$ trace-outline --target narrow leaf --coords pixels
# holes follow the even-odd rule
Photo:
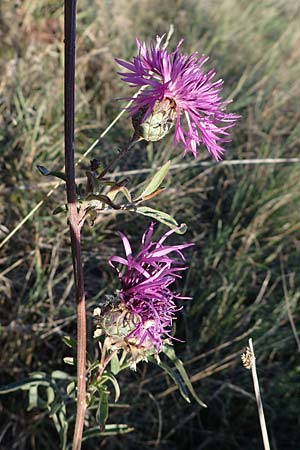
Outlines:
[[[134,428],[127,426],[129,425],[123,424],[109,424],[107,425],[106,426],[105,431],[101,431],[98,426],[94,427],[92,427],[84,432],[83,434],[83,438],[82,440],[84,441],[88,439],[100,436],[106,436],[124,434],[134,431]]]
[[[50,386],[48,387],[47,388],[47,406],[49,406],[54,402],[55,398],[55,394],[54,389]]]
[[[105,426],[108,416],[108,400],[109,392],[104,390],[101,390],[101,395],[99,403],[96,414],[96,420],[99,422],[101,431],[105,431]]]
[[[190,393],[197,402],[201,406],[206,408],[207,406],[198,396],[196,393],[187,373],[183,364],[183,363],[176,355],[173,347],[166,345],[164,345],[163,349],[163,353],[171,360],[180,374],[186,386]]]
[[[59,206],[54,209],[52,213],[54,215],[55,215],[59,214],[63,212],[67,212],[67,205],[61,205],[63,206]]]
[[[113,358],[112,358],[110,363],[111,371],[114,375],[117,375],[119,373],[120,369],[120,363],[119,358],[117,354],[115,354]]]
[[[62,340],[64,344],[70,348],[76,348],[76,343],[75,339],[72,338],[68,336],[63,336]]]
[[[148,357],[149,361],[157,365],[163,369],[170,377],[178,387],[181,394],[184,399],[189,403],[191,403],[189,398],[187,389],[179,375],[176,373],[177,372],[165,363],[161,361],[159,361],[159,362],[152,357],[150,357],[152,356]]]
[[[146,197],[150,195],[158,189],[165,178],[168,172],[170,167],[171,161],[169,161],[163,165],[154,176],[151,181],[147,184],[145,188],[142,192],[138,197],[138,199],[140,199]]]
[[[74,364],[74,358],[72,357],[64,357],[63,360],[66,364],[71,365],[73,366]]]
[[[54,171],[49,171],[46,167],[39,165],[37,165],[37,168],[41,174],[41,175],[46,176],[53,176],[63,180],[64,181],[66,181],[66,175],[64,172]]]
[[[0,394],[4,394],[12,392],[19,390],[27,390],[31,388],[31,386],[36,385],[49,386],[50,384],[49,380],[38,378],[26,378],[24,380],[6,385],[1,387],[0,390]]]
[[[31,411],[32,409],[37,408],[38,404],[38,387],[37,385],[33,385],[29,388],[28,399],[29,402],[28,406],[27,411]]]
[[[132,201],[131,195],[128,189],[124,186],[115,184],[107,194],[108,197],[113,201],[116,197],[118,193],[122,193],[129,203],[133,202]]]
[[[102,382],[105,383],[108,379],[113,384],[115,391],[115,402],[117,402],[119,398],[120,394],[120,388],[118,383],[116,379],[112,374],[107,373],[103,375],[101,379],[101,384]]]
[[[149,217],[151,217],[160,222],[166,225],[172,229],[175,229],[177,233],[182,234],[178,225],[177,221],[167,213],[144,206],[138,206],[133,210],[139,214]]]
[[[70,383],[69,383],[66,389],[68,395],[69,395],[73,392],[74,392],[76,385],[77,384],[73,381]]]
[[[111,200],[107,195],[97,194],[88,194],[85,200],[87,203],[94,200],[101,202],[106,204],[114,209],[120,209],[120,206],[114,203]]]
[[[52,378],[57,379],[66,380],[70,380],[74,379],[74,377],[67,373],[63,371],[59,370],[54,370],[56,371],[52,371],[51,376]]]
[[[165,190],[165,188],[159,188],[150,194],[141,198],[137,200],[134,201],[137,203],[139,203],[150,200],[154,198],[160,194],[161,192]]]

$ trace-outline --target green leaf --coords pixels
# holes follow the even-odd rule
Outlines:
[[[160,188],[158,189],[150,194],[151,195],[144,196],[143,198],[134,200],[136,205],[137,205],[146,201],[151,200],[157,196],[163,191],[166,189],[164,188]]]
[[[74,366],[74,357],[64,357],[63,360],[66,364]]]
[[[68,395],[69,395],[74,392],[76,385],[77,384],[73,381],[69,383],[66,389]]]
[[[128,210],[132,210],[142,215],[149,217],[151,217],[160,222],[166,225],[170,228],[175,230],[175,232],[179,234],[183,234],[185,233],[187,228],[185,224],[183,224],[179,226],[176,220],[168,214],[167,213],[144,206],[137,206],[135,209],[128,208]]]
[[[55,398],[55,393],[54,389],[50,386],[48,387],[47,388],[47,406],[49,406],[54,402]]]
[[[189,403],[191,403],[190,399],[189,398],[187,389],[179,375],[176,373],[177,372],[165,363],[161,361],[157,362],[152,356],[148,357],[149,361],[155,364],[156,364],[164,370],[170,377],[178,387],[180,393],[185,400]]]
[[[64,344],[70,348],[76,348],[76,340],[68,336],[63,336],[62,340]]]
[[[56,370],[51,373],[51,378],[63,380],[70,380],[74,379],[74,377],[67,373],[63,371],[57,370]]]
[[[106,204],[112,208],[115,209],[120,209],[120,205],[118,205],[112,202],[110,198],[106,195],[96,194],[88,194],[85,200],[86,203],[88,203],[91,201],[95,200],[102,203]],[[90,206],[92,206],[91,204]]]
[[[67,180],[66,175],[64,172],[54,171],[49,171],[46,167],[39,165],[37,165],[37,168],[41,174],[41,175],[46,176],[53,176],[63,180],[64,181],[66,181]]]
[[[68,208],[67,210],[67,205],[62,205],[57,207],[53,210],[52,214],[55,215],[59,214],[63,212],[65,212],[63,213],[67,212]]]
[[[62,445],[62,450],[65,450],[67,445],[67,438],[68,426],[68,422],[66,416],[66,406],[63,404],[59,413],[60,414],[58,414],[61,425],[61,430],[60,437]]]
[[[107,424],[105,430],[106,431],[101,431],[99,427],[98,426],[94,427],[92,427],[84,432],[83,434],[83,438],[82,440],[84,441],[88,439],[100,436],[106,436],[124,434],[134,431],[134,428],[127,426],[129,425],[123,424]]]
[[[109,380],[113,384],[115,391],[115,402],[117,402],[119,398],[120,394],[120,388],[118,383],[116,379],[112,374],[106,373],[102,375],[101,380],[101,384],[105,383]]]
[[[151,181],[147,184],[145,188],[135,201],[141,199],[150,195],[158,189],[165,178],[168,172],[170,167],[171,161],[167,161],[158,171],[154,176]]]
[[[133,202],[132,201],[131,195],[128,189],[124,186],[115,184],[107,194],[108,197],[113,201],[116,197],[118,193],[122,193],[129,203]]]
[[[173,347],[164,344],[163,348],[163,352],[173,363],[178,371],[190,393],[197,402],[201,406],[206,408],[207,406],[198,396],[195,391],[193,386],[189,378],[182,361],[176,356],[175,352]]]
[[[100,362],[96,360],[97,361],[92,362],[94,363],[89,363],[87,370],[87,374],[92,373],[94,370],[99,368],[100,364]]]
[[[61,406],[61,402],[60,401],[56,401],[52,403],[51,406],[49,413],[49,417],[52,418],[55,416],[57,417],[56,415],[59,410],[60,410]]]
[[[51,418],[54,423],[54,425],[59,435],[61,431],[61,426],[56,413],[54,413],[50,415]]]
[[[113,358],[112,358],[110,363],[111,371],[114,375],[117,375],[119,373],[120,369],[120,363],[119,358],[117,354],[115,354]]]
[[[31,387],[30,385],[28,396],[28,406],[27,411],[29,411],[35,408],[37,408],[38,404],[38,386],[36,385],[32,385]]]
[[[42,386],[49,386],[50,382],[46,379],[37,378],[31,377],[33,378],[27,378],[21,381],[9,384],[1,387],[0,390],[0,394],[5,394],[19,390],[28,390],[33,386],[41,385]]]
[[[109,392],[103,389],[101,389],[100,398],[96,414],[96,419],[97,421],[100,425],[100,430],[103,431],[105,430],[105,426],[108,416],[108,406],[109,408],[108,400]]]

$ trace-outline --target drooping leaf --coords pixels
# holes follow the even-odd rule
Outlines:
[[[140,194],[135,201],[146,197],[150,195],[158,189],[165,178],[168,172],[170,167],[171,161],[167,161],[158,171]]]
[[[50,385],[50,381],[45,378],[46,379],[37,378],[33,377],[31,378],[27,378],[23,380],[3,386],[0,389],[0,394],[5,394],[19,390],[28,390],[33,386],[41,385],[42,386],[48,386]]]
[[[109,408],[108,400],[109,392],[103,389],[101,389],[99,402],[96,414],[96,419],[97,421],[100,425],[100,430],[103,431],[105,430],[105,426],[108,416],[108,406]]]
[[[51,376],[51,378],[63,380],[71,380],[75,378],[71,375],[63,371],[59,370],[54,370],[56,371],[52,371]]]
[[[66,181],[67,180],[66,175],[64,172],[56,171],[49,171],[46,167],[39,165],[37,165],[37,168],[41,174],[41,175],[46,176],[53,176],[57,178],[61,179],[64,181]]]
[[[127,426],[129,425],[123,424],[107,424],[105,428],[105,431],[101,431],[99,427],[97,426],[84,431],[82,440],[84,441],[88,439],[100,436],[106,436],[124,434],[134,431],[134,428]]]
[[[120,388],[118,383],[116,379],[112,374],[106,373],[102,375],[101,380],[101,384],[104,383],[106,383],[108,379],[113,385],[115,390],[115,402],[117,402],[119,398],[120,394]]]
[[[173,217],[166,213],[155,209],[144,206],[138,206],[135,208],[128,208],[128,210],[132,210],[142,215],[153,218],[158,221],[166,225],[170,228],[175,230],[177,234],[184,234],[186,230],[187,229],[185,224],[179,226],[177,222]]]
[[[153,357],[148,357],[149,361],[155,364],[156,364],[164,370],[170,377],[178,387],[180,393],[185,400],[189,403],[191,403],[190,399],[189,398],[187,389],[183,381],[178,373],[172,368],[165,363],[161,361],[157,362]]]
[[[177,356],[173,347],[168,345],[164,345],[163,349],[163,353],[170,359],[176,368],[190,393],[197,402],[201,406],[206,408],[208,406],[200,399],[195,391],[193,386],[186,371],[183,363]]]
[[[114,209],[120,209],[120,205],[115,204],[107,195],[97,194],[88,194],[85,200],[86,204],[87,203],[97,200],[96,201],[106,204]]]
[[[91,228],[93,226],[95,221],[97,217],[97,211],[95,210],[95,206],[87,206],[89,207],[85,208],[83,217],[81,219],[80,223],[83,223],[88,217],[89,219],[90,224]]]

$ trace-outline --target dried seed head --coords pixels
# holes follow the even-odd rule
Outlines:
[[[250,370],[251,369],[253,364],[254,356],[249,347],[248,348],[247,346],[245,351],[241,356],[241,358],[243,365],[245,368]]]
[[[142,108],[133,116],[132,121],[137,137],[145,139],[147,141],[158,141],[165,137],[169,132],[173,126],[175,122],[177,114],[176,111],[176,105],[175,101],[167,98],[162,101],[157,100],[154,106],[151,114],[144,120],[143,120],[147,107]]]

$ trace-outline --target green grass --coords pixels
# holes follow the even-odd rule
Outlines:
[[[140,365],[136,373],[126,373],[120,380],[122,391],[120,408],[111,408],[110,423],[126,423],[136,431],[123,436],[87,440],[83,449],[185,449],[226,450],[262,448],[260,432],[250,373],[242,367],[240,358],[249,337],[253,337],[271,448],[295,450],[299,447],[299,355],[287,313],[286,300],[290,306],[299,333],[299,210],[300,170],[297,164],[196,167],[188,156],[183,162],[179,149],[173,150],[171,136],[155,145],[141,146],[118,168],[129,170],[161,165],[170,156],[177,163],[191,162],[190,168],[172,170],[168,179],[167,190],[150,205],[164,209],[189,226],[186,236],[178,239],[195,241],[196,247],[190,254],[190,268],[183,281],[185,294],[193,296],[177,320],[177,334],[187,342],[176,345],[178,353],[185,362],[199,396],[209,405],[207,411],[185,403],[167,378],[153,367]],[[118,113],[123,103],[115,99],[128,96],[128,88],[119,81],[114,57],[129,58],[136,52],[134,38],[149,39],[159,33],[167,32],[171,22],[176,28],[170,47],[184,36],[183,50],[189,52],[197,50],[210,55],[210,64],[225,81],[225,95],[234,99],[231,110],[243,115],[232,134],[233,142],[229,144],[225,159],[298,157],[300,135],[299,79],[300,61],[299,7],[292,0],[254,1],[235,0],[211,1],[89,1],[78,1],[77,73],[76,90],[76,154],[78,159]],[[48,178],[41,178],[35,166],[41,164],[58,171],[63,166],[63,16],[62,1],[26,0],[18,3],[3,0],[0,7],[0,163],[1,167],[0,238],[4,238],[49,191]],[[64,334],[75,336],[76,329],[68,232],[64,216],[52,216],[51,211],[66,200],[63,188],[59,188],[5,246],[0,254],[1,385],[20,380],[33,371],[74,370],[61,362],[67,351],[61,339]],[[82,233],[90,336],[92,332],[91,313],[99,298],[118,285],[107,263],[107,257],[120,251],[120,242],[115,230],[123,229],[137,244],[147,221],[128,215],[111,213],[103,216],[91,230],[87,226]],[[35,408],[28,412],[25,392],[1,396],[0,449],[58,449],[58,435],[46,414]],[[130,122],[125,115],[89,156],[108,162],[132,132]],[[132,187],[144,180],[145,175],[127,176]],[[78,167],[78,176],[82,176],[90,163],[87,157]],[[284,296],[283,276],[287,285],[287,300]],[[208,158],[203,150],[199,159]]]

